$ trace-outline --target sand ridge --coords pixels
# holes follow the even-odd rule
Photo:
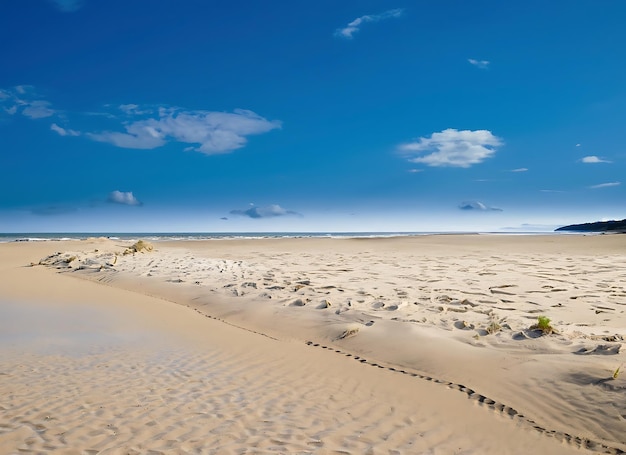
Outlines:
[[[562,337],[556,337],[566,343],[573,338],[617,342],[623,341],[624,333],[617,333],[626,326],[626,262],[615,255],[582,255],[542,254],[539,262],[530,254],[493,254],[486,257],[482,252],[449,257],[432,257],[417,248],[403,252],[393,250],[384,254],[357,250],[350,253],[334,251],[334,239],[321,248],[311,251],[258,252],[245,250],[238,259],[208,256],[196,246],[191,250],[162,248],[158,255],[66,252],[45,259],[43,263],[80,270],[112,271],[152,278],[156,281],[195,286],[230,297],[247,297],[268,301],[266,304],[332,311],[337,314],[352,311],[365,315],[372,320],[388,319],[466,331],[475,338],[492,332],[505,333],[513,339],[525,339],[540,335],[529,329],[537,322],[538,315],[548,315]]]

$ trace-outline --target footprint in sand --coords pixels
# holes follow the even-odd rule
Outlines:
[[[320,309],[324,309],[329,308],[333,305],[332,304],[329,300],[325,299],[315,308]]]
[[[345,330],[342,334],[337,337],[336,340],[341,340],[352,337],[358,334],[359,330],[359,328],[350,328]]]
[[[456,321],[454,324],[454,325],[457,329],[464,330],[472,330],[475,328],[474,324],[472,324],[466,321]]]
[[[615,355],[619,354],[622,345],[599,345],[592,349],[590,348],[581,348],[573,354],[582,355]]]
[[[490,292],[493,294],[507,295],[511,296],[513,295],[517,295],[514,293],[505,291],[498,288],[490,288]]]
[[[306,305],[306,301],[302,299],[295,299],[289,306],[302,307]]]

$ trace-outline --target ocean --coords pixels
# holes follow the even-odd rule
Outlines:
[[[68,232],[46,233],[0,233],[0,243],[15,242],[20,242],[84,240],[88,238],[101,237],[126,241],[136,241],[140,239],[155,242],[162,241],[187,240],[246,239],[295,238],[380,238],[391,237],[454,234],[478,234],[501,235],[572,235],[572,232],[532,231],[462,232],[444,232],[439,232],[241,232],[237,233],[229,232],[138,232],[130,233],[108,232]]]

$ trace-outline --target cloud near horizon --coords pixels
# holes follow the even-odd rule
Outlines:
[[[293,216],[300,216],[302,215],[292,210],[287,210],[276,204],[273,204],[268,206],[262,207],[253,206],[246,210],[231,210],[229,214],[235,215],[244,216],[255,219],[265,218],[269,218],[292,215]]]
[[[265,133],[281,127],[281,121],[270,121],[249,110],[237,109],[231,113],[208,111],[187,111],[177,108],[160,108],[155,112],[151,110],[139,109],[138,105],[123,105],[119,108],[127,114],[151,114],[152,118],[127,121],[124,125],[126,132],[107,131],[96,133],[85,133],[92,140],[108,143],[122,148],[145,149],[152,149],[163,146],[170,141],[199,145],[185,148],[209,155],[227,153],[242,147],[248,142],[246,136]]]
[[[139,206],[144,205],[140,201],[136,199],[132,192],[124,192],[117,190],[110,192],[107,201],[113,203],[124,205],[135,206]]]
[[[348,39],[352,39],[354,34],[359,31],[361,26],[366,23],[373,23],[392,18],[397,18],[403,16],[404,9],[399,8],[386,11],[380,14],[372,15],[365,15],[357,18],[350,22],[346,27],[338,28],[335,32],[335,36],[336,36]]]
[[[592,156],[587,156],[583,157],[580,161],[583,163],[589,164],[600,163],[611,163],[611,161],[600,158],[597,156]]]
[[[429,137],[421,137],[416,141],[399,145],[398,150],[406,155],[412,155],[426,153],[425,156],[409,157],[408,161],[414,163],[421,163],[433,167],[461,167],[466,168],[478,164],[491,157],[496,153],[496,147],[503,145],[502,140],[487,130],[465,130],[447,129],[441,132],[434,133]]]
[[[465,201],[458,205],[459,210],[470,211],[480,211],[484,212],[493,211],[502,212],[503,210],[499,208],[493,207],[489,207],[481,202],[477,201]]]

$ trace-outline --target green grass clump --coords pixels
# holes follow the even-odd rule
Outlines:
[[[619,366],[618,366],[616,370],[614,372],[612,376],[613,379],[617,379],[620,373],[621,369],[623,365],[623,364]]]
[[[539,330],[545,334],[551,334],[556,332],[554,328],[551,326],[549,317],[544,316],[540,316],[539,315],[537,324],[534,325],[530,328],[533,330]]]
[[[544,316],[539,316],[537,325],[539,329],[545,332],[546,331],[552,331],[552,328],[550,324],[550,320],[548,317]]]

